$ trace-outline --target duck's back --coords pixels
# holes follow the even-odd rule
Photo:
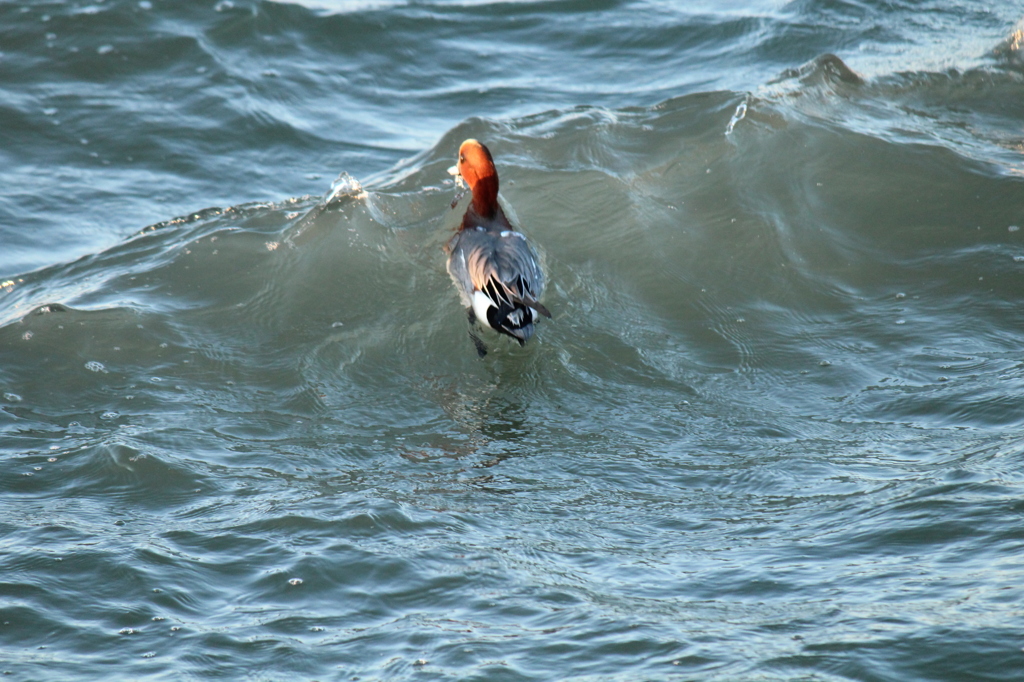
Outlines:
[[[511,229],[488,229],[481,225],[461,230],[449,241],[450,258],[448,264],[449,272],[458,285],[467,305],[471,303],[472,291],[484,289],[492,277],[518,292],[520,296],[528,295],[533,298],[539,298],[544,288],[544,278],[535,253],[522,234]]]

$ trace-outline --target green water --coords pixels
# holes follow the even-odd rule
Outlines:
[[[1012,36],[1021,5],[765,3],[683,10],[664,3],[333,3],[329,5],[151,3],[10,4],[0,9],[0,123],[5,191],[0,208],[0,670],[12,679],[891,680],[1006,680],[1024,675],[1022,598],[1024,361],[1024,218],[1019,107],[1024,81]],[[551,313],[525,348],[491,339],[491,353],[478,359],[441,248],[460,218],[448,169],[461,140],[487,141],[502,177],[502,195],[543,255]]]

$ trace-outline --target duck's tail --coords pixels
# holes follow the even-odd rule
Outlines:
[[[477,291],[474,297],[474,309],[479,317],[494,329],[515,339],[522,345],[531,337],[534,331],[534,323],[537,312],[551,318],[550,312],[532,296],[523,281],[515,282],[517,286],[512,287],[491,276],[482,290]]]
[[[532,309],[519,302],[511,305],[504,304],[497,307],[492,307],[487,310],[488,323],[492,328],[513,338],[522,346],[534,333],[534,314]]]

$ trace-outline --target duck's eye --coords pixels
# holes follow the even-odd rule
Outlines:
[[[462,154],[460,154],[459,158],[459,162],[461,163],[465,163],[465,156]]]

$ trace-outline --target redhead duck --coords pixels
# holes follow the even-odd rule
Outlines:
[[[514,229],[498,202],[499,181],[492,157],[486,146],[474,139],[468,139],[460,146],[456,170],[472,192],[472,200],[457,231],[445,247],[448,257],[447,268],[467,309],[471,323],[476,321],[514,339],[522,346],[532,336],[538,313],[550,318],[551,314],[538,300],[544,288],[544,278],[536,254],[523,234]],[[480,341],[470,333],[481,355],[486,352]]]

